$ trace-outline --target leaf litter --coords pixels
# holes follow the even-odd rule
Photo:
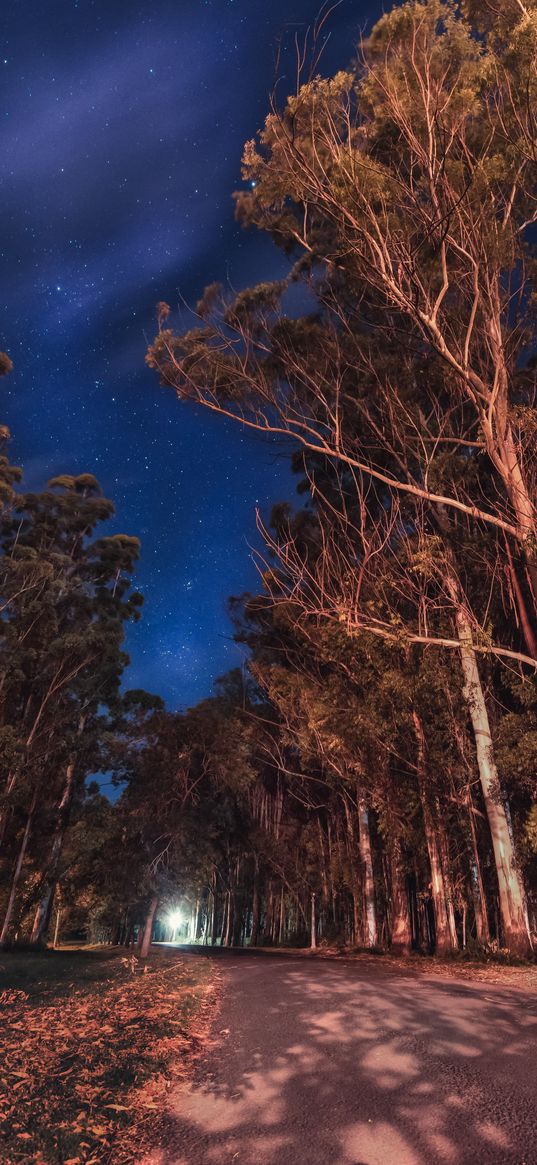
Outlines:
[[[157,957],[145,965],[132,958],[107,960],[110,971],[101,982],[69,984],[69,994],[55,995],[9,988],[0,993],[0,1159],[3,1165],[125,1165],[139,1158],[141,1140],[148,1140],[152,1117],[163,1109],[170,1081],[183,1073],[190,1058],[202,1046],[203,1016],[210,1007],[213,968],[207,959],[172,960]]]

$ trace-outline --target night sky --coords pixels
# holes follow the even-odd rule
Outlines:
[[[118,510],[114,527],[142,539],[142,558],[135,582],[146,598],[142,622],[129,632],[128,645],[132,660],[126,683],[161,693],[172,707],[187,706],[210,693],[213,679],[241,660],[226,613],[226,596],[257,586],[248,546],[256,541],[254,510],[257,503],[264,512],[294,491],[285,449],[175,400],[144,366],[145,347],[155,332],[155,302],[196,301],[207,282],[229,280],[236,289],[283,273],[285,262],[266,238],[239,230],[234,222],[231,192],[239,186],[242,145],[262,124],[273,84],[278,40],[290,47],[319,13],[319,0],[164,0],[157,4],[115,0],[8,0],[2,21],[2,238],[3,314],[0,343],[14,359],[15,371],[3,384],[2,419],[13,431],[11,458],[25,467],[25,486],[39,489],[54,473],[94,472]],[[331,37],[321,64],[324,73],[346,65],[375,5],[344,0],[330,18]],[[282,95],[294,87],[291,50],[280,65]]]

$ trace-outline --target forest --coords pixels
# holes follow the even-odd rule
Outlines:
[[[485,3],[429,0],[396,7],[378,21],[349,67],[326,79],[300,58],[296,89],[283,103],[274,96],[258,138],[246,144],[235,214],[245,229],[266,232],[286,260],[287,277],[241,290],[212,283],[190,311],[157,304],[158,332],[146,357],[164,391],[176,393],[182,409],[198,406],[279,440],[292,458],[297,493],[257,519],[258,591],[229,598],[230,615],[247,663],[218,680],[213,695],[185,712],[169,711],[157,695],[128,688],[127,628],[144,614],[134,580],[140,544],[134,535],[105,533],[113,508],[92,473],[56,476],[39,492],[27,492],[2,429],[0,541],[0,946],[42,947],[68,938],[140,947],[171,936],[170,916],[180,911],[182,940],[208,945],[331,948],[520,959],[531,958],[537,927],[537,404],[536,400],[537,224],[536,25],[520,2],[499,11]],[[114,800],[101,790],[103,773],[117,787]],[[11,375],[11,360],[3,354],[0,372]]]

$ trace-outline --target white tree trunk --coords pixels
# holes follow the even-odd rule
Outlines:
[[[56,919],[54,932],[53,945],[53,949],[57,949],[58,944],[59,930],[62,910],[60,905],[58,903],[56,914]]]
[[[317,948],[316,931],[316,897],[315,893],[311,893],[311,935],[310,948],[313,950]]]
[[[491,835],[498,881],[501,918],[506,946],[514,953],[524,956],[530,953],[532,948],[522,879],[518,866],[494,757],[489,718],[473,645],[472,627],[464,609],[460,605],[456,614],[456,625],[461,648],[461,657],[464,680],[464,694],[470,714],[474,735],[480,781]]]

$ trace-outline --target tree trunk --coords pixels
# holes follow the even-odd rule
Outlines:
[[[400,955],[408,955],[411,950],[411,932],[408,902],[408,896],[400,843],[397,839],[391,846],[390,864],[391,882],[391,941],[390,948],[393,953]]]
[[[523,593],[519,581],[516,567],[513,561],[510,549],[508,537],[505,537],[504,541],[508,563],[508,568],[516,607],[520,624],[522,628],[524,638],[529,654],[537,659],[537,640],[532,627]],[[530,579],[529,581],[530,591],[533,596],[533,587]]]
[[[192,922],[192,940],[195,944],[197,941],[199,926],[200,902],[199,892],[196,897],[194,912]]]
[[[454,903],[454,897],[451,870],[451,863],[447,831],[439,802],[437,800],[435,805],[436,813],[436,835],[438,839],[438,844],[443,877],[450,941],[452,950],[458,950],[459,942],[456,925]]]
[[[311,926],[310,949],[314,950],[317,948],[316,927],[316,895],[313,891],[311,894]]]
[[[354,945],[359,945],[361,930],[360,908],[361,888],[357,871],[355,858],[356,846],[355,818],[350,806],[348,796],[344,793],[342,797],[344,807],[347,827],[346,836],[346,846],[351,876],[351,889],[353,909],[353,931],[352,940]],[[360,849],[360,842],[357,847]]]
[[[226,920],[225,933],[222,940],[222,945],[229,947],[232,943],[232,929],[234,913],[234,895],[232,890],[228,889],[226,893],[226,902],[227,906],[226,913]]]
[[[44,940],[50,921],[51,911],[55,886],[55,882],[47,881],[43,892],[36,908],[30,939],[31,946],[38,946]]]
[[[442,955],[453,949],[453,941],[450,930],[443,870],[435,823],[431,810],[426,773],[425,738],[422,722],[417,712],[413,710],[413,719],[418,751],[417,756],[417,766],[419,790],[423,816],[425,836],[431,873],[431,883],[435,920],[436,939],[435,948],[437,954]],[[455,935],[455,949],[457,944]]]
[[[427,819],[425,827],[427,847],[431,872],[431,885],[433,901],[436,938],[435,945],[436,954],[443,955],[458,946],[453,941],[450,929],[444,881],[441,860],[435,830],[429,811],[427,811]]]
[[[147,914],[140,947],[140,958],[147,958],[150,950],[152,936],[153,924],[159,901],[158,896],[154,896],[151,900]]]
[[[256,947],[258,940],[260,917],[259,877],[259,862],[258,855],[255,853],[254,860],[253,899],[252,904],[252,926],[250,938],[250,946]]]
[[[0,948],[4,947],[7,943],[16,897],[19,882],[31,832],[34,814],[37,802],[37,788],[35,789],[26,823],[12,880],[11,887],[2,927],[0,934]]]
[[[471,624],[461,605],[456,612],[456,625],[461,648],[461,658],[464,677],[464,693],[473,727],[480,780],[491,835],[498,882],[500,911],[505,945],[516,955],[528,956],[532,949],[522,880],[518,866],[494,757],[489,718],[474,649]]]
[[[7,825],[9,819],[10,809],[9,802],[7,801],[13,789],[16,782],[16,774],[8,774],[4,794],[7,802],[5,807],[0,814],[0,846],[2,845],[6,831]]]
[[[211,933],[211,942],[214,947],[217,943],[218,931],[218,911],[219,907],[217,889],[217,876],[216,871],[213,872],[212,889],[212,910]]]
[[[278,945],[281,946],[283,941],[284,931],[285,912],[284,907],[284,889],[282,884],[281,890],[280,901],[280,907],[278,931]]]
[[[500,461],[498,466],[516,516],[518,540],[521,550],[525,557],[534,607],[534,615],[537,614],[537,558],[535,548],[537,534],[535,509],[522,465],[520,451],[514,436],[510,422],[507,418],[507,404],[505,410],[506,429],[500,440]],[[527,648],[531,651],[536,639],[531,631],[528,639],[527,628],[523,621],[522,625],[526,640]],[[503,913],[500,896],[500,907]]]
[[[487,902],[481,870],[481,866],[474,815],[474,809],[470,786],[467,785],[467,803],[469,819],[471,844],[469,845],[470,865],[470,880],[474,910],[477,942],[486,944],[490,943],[490,931]]]
[[[130,931],[130,912],[129,908],[127,908],[124,915],[124,919],[123,924],[120,941],[120,945],[127,947]]]
[[[231,945],[236,946],[241,946],[241,937],[243,926],[243,907],[242,909],[243,896],[241,890],[241,885],[242,857],[238,856],[236,862],[234,874],[232,897],[232,906]]]
[[[366,948],[376,947],[378,939],[375,894],[374,877],[372,859],[369,820],[369,812],[363,796],[358,789],[357,798],[359,837],[359,845],[363,874],[364,915],[363,934],[363,940]]]
[[[53,949],[57,949],[58,944],[59,930],[60,923],[62,910],[60,905],[58,904],[56,912],[56,919],[54,931],[53,944]]]
[[[50,908],[55,888],[58,866],[66,830],[68,824],[74,789],[75,762],[73,758],[67,766],[64,786],[61,799],[58,805],[56,824],[53,841],[45,873],[45,880],[42,895],[35,914],[30,941],[32,945],[38,945],[44,937],[48,926],[50,915]]]

